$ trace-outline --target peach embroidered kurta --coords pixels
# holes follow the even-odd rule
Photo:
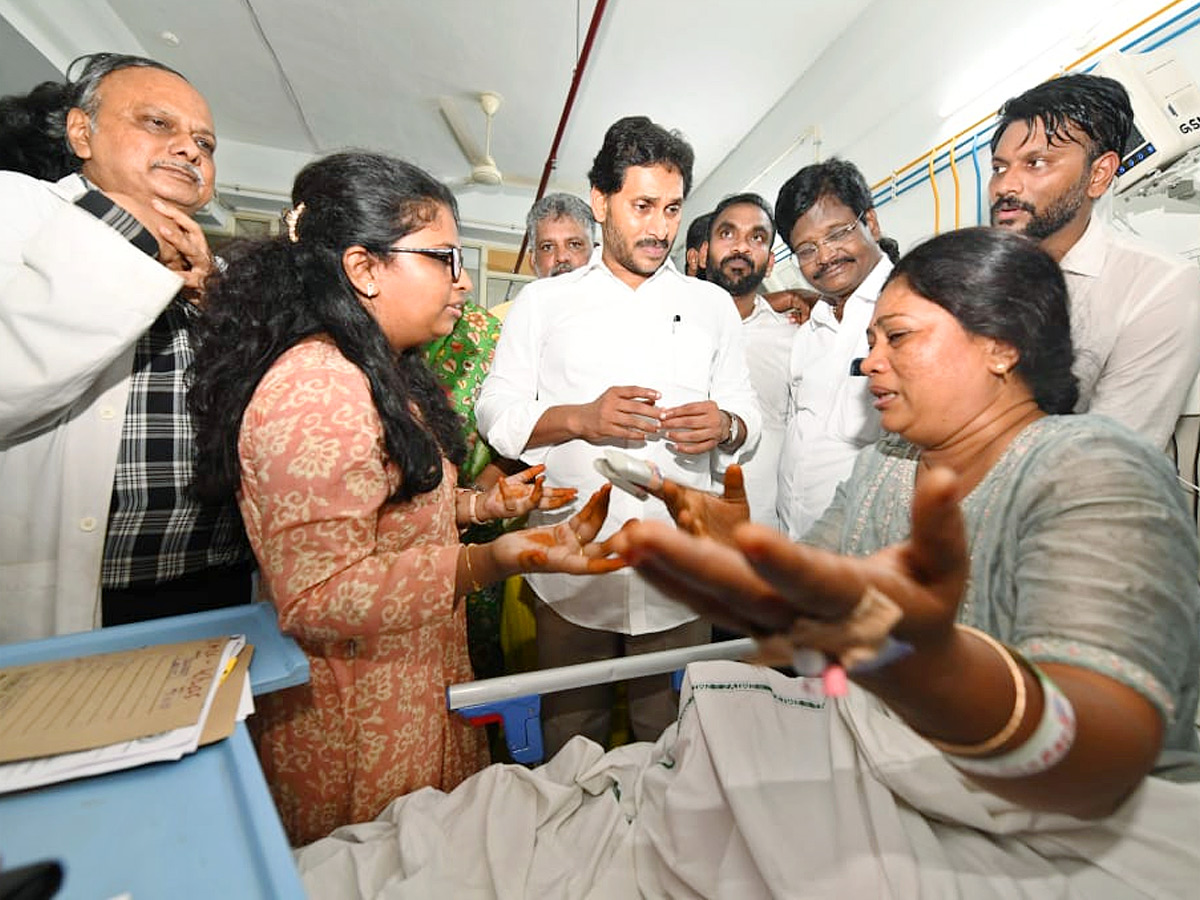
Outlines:
[[[447,461],[440,486],[403,504],[387,501],[399,482],[398,470],[386,457],[382,426],[365,376],[326,339],[308,339],[285,352],[263,377],[245,411],[239,438],[242,475],[239,503],[265,586],[278,611],[281,629],[301,643],[311,666],[310,683],[259,698],[256,728],[262,765],[290,839],[298,846],[323,836],[339,825],[373,819],[394,797],[428,785],[448,790],[487,763],[485,737],[445,710],[445,686],[471,679],[463,604],[453,604],[459,542],[454,515],[455,471]]]

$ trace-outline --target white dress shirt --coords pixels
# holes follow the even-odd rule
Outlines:
[[[739,316],[726,291],[680,274],[669,260],[634,291],[604,266],[598,249],[586,266],[564,275],[533,281],[521,291],[505,321],[489,375],[474,408],[480,433],[503,456],[546,465],[549,484],[578,488],[578,500],[562,510],[531,513],[531,526],[571,516],[605,480],[593,465],[606,446],[655,462],[666,476],[690,486],[712,490],[716,455],[731,463],[754,450],[760,433],[760,417],[746,366]],[[659,391],[661,409],[710,398],[745,422],[748,437],[736,456],[714,453],[687,455],[671,452],[666,438],[653,434],[643,441],[614,439],[597,445],[578,438],[551,446],[525,448],[538,420],[550,407],[592,402],[611,386],[637,385]],[[537,595],[574,624],[629,634],[657,632],[696,618],[690,609],[663,596],[630,568],[598,577],[537,573],[526,576]],[[641,500],[615,489],[601,540],[632,518],[670,520],[664,504],[653,498]]]
[[[1105,414],[1125,424],[1159,447],[1166,447],[1200,369],[1200,268],[1195,264],[1114,229],[1094,213],[1085,232],[1060,261],[1069,291],[1072,335],[1076,357],[1073,369],[1079,380],[1080,398],[1075,411]]]
[[[790,365],[791,381],[791,410],[780,462],[777,507],[782,526],[793,539],[799,539],[827,508],[838,484],[849,476],[858,451],[883,435],[865,377],[849,375],[852,360],[867,356],[866,330],[871,321],[879,292],[893,265],[883,256],[845,303],[841,322],[835,318],[831,304],[821,301],[815,304],[809,320],[801,326],[792,345]]]
[[[742,331],[751,383],[755,391],[762,417],[762,436],[756,449],[741,460],[752,521],[775,528],[780,528],[776,507],[780,459],[790,408],[790,359],[792,344],[799,330],[788,315],[776,312],[762,296],[756,296],[751,314],[742,321]]]

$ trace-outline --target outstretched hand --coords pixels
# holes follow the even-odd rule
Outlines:
[[[720,496],[695,488],[688,487],[669,479],[664,479],[660,487],[645,487],[648,492],[662,500],[679,528],[699,537],[710,537],[725,544],[732,544],[734,528],[741,523],[749,522],[750,513],[741,466],[735,464],[728,467],[724,477],[723,492]]]
[[[569,520],[552,525],[520,530],[501,535],[493,542],[493,552],[501,565],[522,572],[542,571],[575,574],[599,574],[623,568],[628,564],[622,559],[614,557],[594,540],[607,516],[612,485],[605,484],[591,496],[583,508]]]
[[[846,617],[868,586],[874,586],[899,606],[904,616],[892,633],[915,646],[934,643],[950,634],[970,567],[963,522],[957,503],[958,478],[946,470],[924,472],[918,480],[912,512],[913,524],[909,539],[866,557],[845,556],[800,544],[771,529],[749,523],[734,527],[732,546],[658,522],[630,522],[600,547],[625,559],[658,588],[713,621],[743,633],[761,636],[786,634],[798,617],[834,622]]]
[[[484,521],[522,516],[533,509],[555,509],[565,505],[575,499],[577,492],[576,488],[545,487],[545,464],[538,464],[515,474],[498,479],[495,484],[480,496],[476,512],[477,516]]]

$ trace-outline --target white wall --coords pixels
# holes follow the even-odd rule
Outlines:
[[[686,219],[713,207],[725,194],[751,188],[774,202],[780,184],[819,153],[821,158],[837,155],[855,162],[873,184],[980,119],[989,118],[1003,100],[1045,79],[1164,5],[1144,0],[1013,0],[1003,5],[916,0],[905,4],[876,2],[802,77],[765,120],[743,140],[741,147],[689,198]],[[932,191],[927,183],[880,207],[882,229],[905,248],[934,231]],[[1200,82],[1200,26],[1167,45]],[[975,172],[969,157],[959,160],[962,225],[975,224]],[[942,231],[953,227],[953,187],[949,171],[938,174]],[[1178,244],[1199,233],[1196,216],[1178,211],[1166,231],[1179,235]],[[780,160],[781,151],[814,127],[820,138],[819,148],[807,139]],[[1182,3],[1117,44],[1121,45],[1192,4]],[[985,149],[978,160],[985,179],[991,162]],[[1162,213],[1150,212],[1141,216],[1162,219]]]

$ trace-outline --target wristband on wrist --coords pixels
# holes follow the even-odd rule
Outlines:
[[[1035,667],[1031,667],[1035,673],[1043,693],[1043,712],[1038,725],[1028,740],[1008,752],[984,759],[958,757],[952,754],[946,754],[947,760],[957,768],[967,773],[996,778],[1017,778],[1031,776],[1048,770],[1062,761],[1071,749],[1076,733],[1076,719],[1072,704],[1052,680]]]

